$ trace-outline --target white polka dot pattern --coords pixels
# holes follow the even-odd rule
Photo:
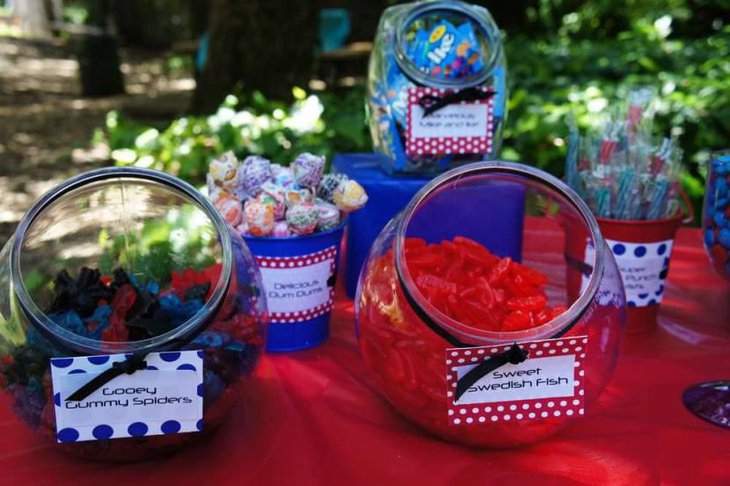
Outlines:
[[[486,154],[492,152],[494,127],[493,102],[493,96],[485,100],[469,101],[463,101],[459,104],[475,104],[479,103],[487,105],[487,120],[486,124],[487,130],[483,136],[449,137],[415,137],[412,130],[413,110],[416,107],[420,108],[419,101],[424,95],[441,96],[454,90],[419,87],[408,89],[408,104],[406,130],[406,154],[412,155],[474,154]],[[482,87],[483,92],[493,91],[488,87]]]
[[[570,336],[572,337],[520,343],[521,348],[529,352],[528,361],[530,357],[547,359],[563,356],[575,356],[573,395],[567,396],[552,396],[547,398],[488,402],[488,406],[479,407],[472,403],[460,405],[454,403],[454,390],[457,385],[457,369],[461,366],[475,364],[474,357],[478,357],[477,361],[489,359],[491,355],[508,350],[512,345],[487,346],[470,348],[454,348],[446,350],[447,405],[448,415],[451,424],[462,426],[478,426],[482,424],[514,420],[548,420],[556,418],[582,416],[584,412],[584,391],[585,373],[584,364],[588,340],[586,336]],[[478,383],[489,384],[485,377]]]

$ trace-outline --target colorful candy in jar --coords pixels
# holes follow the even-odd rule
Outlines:
[[[420,29],[410,36],[411,41],[407,45],[407,54],[418,69],[434,77],[449,78],[461,78],[480,72],[484,67],[481,50],[471,22],[465,22],[457,28],[447,20],[441,20],[429,29]]]
[[[108,276],[97,269],[82,267],[75,278],[64,269],[58,273],[53,284],[54,296],[45,313],[48,318],[72,334],[111,344],[159,337],[181,325],[199,312],[210,297],[220,277],[221,264],[199,270],[171,271],[164,292],[155,280],[142,285],[121,267]],[[224,302],[214,321],[181,349],[199,349],[204,359],[204,408],[203,431],[219,424],[231,409],[262,351],[263,341],[255,316],[241,304],[242,300],[231,294]],[[0,361],[0,386],[12,392],[16,407],[25,421],[44,435],[55,440],[56,434],[54,393],[51,386],[49,362],[50,357],[73,356],[74,352],[64,349],[31,326],[26,332],[26,342]],[[167,435],[61,444],[77,455],[112,461],[128,461],[149,458],[153,452],[173,451],[193,439],[195,434]]]
[[[374,149],[385,156],[379,160],[388,173],[409,173],[430,174],[442,172],[453,166],[493,158],[499,149],[506,105],[506,62],[500,39],[498,27],[485,7],[454,0],[450,2],[420,2],[400,3],[387,8],[383,13],[376,35],[368,73],[368,100],[370,128]],[[493,143],[469,153],[441,148],[420,148],[416,150],[410,140],[415,130],[408,128],[409,112],[418,100],[413,98],[424,88],[452,90],[457,92],[471,88],[492,90],[495,94],[489,104],[493,108],[489,135]]]
[[[292,167],[285,167],[258,156],[248,157],[239,165],[231,152],[211,163],[215,168],[207,177],[209,195],[228,223],[244,235],[284,237],[292,235],[306,235],[315,232],[335,229],[346,214],[362,207],[367,201],[367,195],[361,185],[342,174],[323,174],[326,159],[309,153],[300,154],[292,163]],[[231,187],[237,181],[240,187]],[[235,194],[243,194],[242,198],[237,198]],[[221,180],[226,179],[225,185]]]
[[[730,154],[724,153],[713,158],[710,162],[710,168],[708,172],[707,189],[705,200],[703,219],[705,246],[710,254],[713,265],[718,272],[730,278]]]
[[[457,236],[451,241],[428,245],[424,240],[417,238],[408,238],[405,243],[407,264],[417,287],[430,303],[444,314],[459,322],[474,327],[496,332],[508,332],[532,328],[544,324],[566,310],[563,306],[549,307],[544,288],[548,281],[543,274],[526,266],[513,261],[509,257],[499,258],[479,243],[464,237]]]
[[[414,422],[440,436],[454,441],[483,446],[506,447],[530,443],[552,434],[564,426],[571,417],[477,423],[467,426],[456,427],[451,424],[447,412],[446,350],[455,347],[425,324],[422,318],[409,303],[396,277],[394,250],[390,249],[370,262],[362,285],[358,324],[360,350],[380,389],[398,411]],[[540,272],[506,258],[499,258],[477,242],[458,236],[452,240],[430,245],[420,238],[405,238],[405,260],[410,274],[421,295],[433,306],[468,329],[508,333],[541,326],[564,312],[565,308],[560,305],[549,306],[545,292],[547,277]],[[595,370],[604,364],[597,359],[587,366],[588,381],[603,374]],[[601,339],[582,324],[571,329],[568,335],[588,334],[590,339]]]

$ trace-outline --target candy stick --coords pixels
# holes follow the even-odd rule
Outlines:
[[[579,193],[581,192],[580,183],[578,173],[578,156],[580,148],[580,138],[574,117],[571,115],[569,122],[568,153],[566,160],[566,166],[565,175],[567,184]]]
[[[659,219],[663,217],[664,209],[669,191],[669,184],[666,178],[663,177],[657,180],[656,180],[654,189],[651,195],[650,207],[647,215],[647,219]]]
[[[611,218],[611,196],[612,196],[610,187],[600,187],[595,192],[596,201],[595,205],[594,210],[597,216],[605,218]]]
[[[648,87],[643,87],[629,92],[628,97],[628,105],[626,117],[626,130],[630,143],[633,143],[641,124],[642,120],[652,120],[653,114],[650,110],[651,103],[654,96],[654,91]]]

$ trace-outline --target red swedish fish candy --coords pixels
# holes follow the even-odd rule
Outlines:
[[[544,308],[547,302],[547,298],[542,295],[534,295],[536,296],[522,297],[515,297],[507,300],[506,305],[509,309],[515,310],[538,311]]]
[[[524,310],[514,310],[505,317],[502,324],[502,331],[515,331],[527,329],[534,327],[534,322],[530,313]]]
[[[410,238],[405,240],[406,260],[417,287],[432,305],[451,318],[467,325],[493,331],[517,331],[545,324],[565,310],[562,306],[553,308],[548,307],[544,287],[548,282],[548,278],[538,271],[513,261],[509,257],[499,258],[478,242],[465,237],[457,236],[453,240],[429,245],[423,239]]]

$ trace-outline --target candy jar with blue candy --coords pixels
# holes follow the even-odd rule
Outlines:
[[[498,27],[486,8],[458,1],[424,1],[392,6],[385,10],[380,20],[369,65],[368,88],[368,108],[370,128],[375,149],[388,157],[383,168],[390,173],[418,173],[425,174],[442,172],[455,165],[496,157],[500,148],[507,101],[506,75],[507,68]]]
[[[91,459],[130,461],[172,452],[213,430],[229,415],[238,399],[250,394],[254,369],[262,353],[268,316],[258,266],[238,233],[227,224],[212,204],[190,185],[163,173],[139,168],[106,168],[80,175],[51,190],[32,206],[0,254],[0,392],[9,396],[14,410],[25,423],[63,449]],[[138,407],[163,406],[152,411],[127,423],[111,418],[119,407]],[[78,409],[102,418],[98,425],[88,414],[76,426],[63,421]],[[164,384],[180,381],[180,396],[162,395]],[[61,389],[70,377],[81,385],[73,394]],[[150,385],[136,388],[119,387],[127,380]],[[176,416],[179,405],[192,403],[191,408]],[[121,400],[115,393],[139,394]]]
[[[721,275],[730,281],[730,149],[712,153],[707,174],[702,224],[704,236],[704,243],[713,267]],[[690,387],[683,393],[683,402],[690,411],[705,421],[730,430],[730,380],[725,379],[705,382]]]
[[[710,161],[707,176],[703,215],[703,227],[705,247],[709,255],[714,268],[722,275],[730,279],[730,150],[713,153]]]

